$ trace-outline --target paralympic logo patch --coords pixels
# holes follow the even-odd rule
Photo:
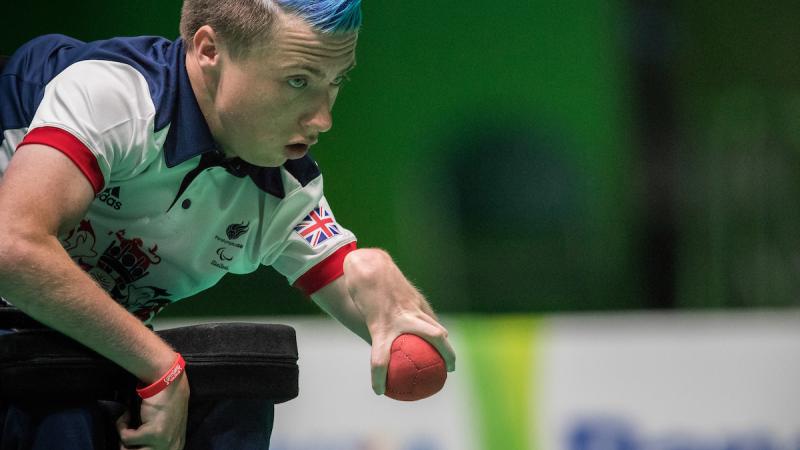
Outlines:
[[[231,240],[236,240],[244,234],[249,230],[249,222],[245,223],[244,222],[240,224],[230,224],[226,229],[226,233],[227,237]]]

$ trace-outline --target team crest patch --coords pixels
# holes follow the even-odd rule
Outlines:
[[[158,254],[158,246],[154,243],[151,247],[145,246],[143,240],[137,237],[127,238],[124,230],[107,233],[115,237],[101,255],[96,249],[97,239],[93,226],[89,220],[82,220],[76,229],[72,230],[62,242],[64,248],[78,265],[86,272],[121,305],[144,322],[148,322],[162,309],[171,302],[171,294],[165,289],[150,285],[144,285],[143,279],[150,274],[150,270],[156,268],[161,262],[161,258]]]
[[[327,240],[341,233],[331,212],[320,206],[311,211],[293,230],[302,237],[313,249]]]

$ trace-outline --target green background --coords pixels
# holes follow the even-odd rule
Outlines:
[[[334,127],[314,150],[325,176],[326,194],[339,221],[358,235],[360,246],[385,248],[441,312],[501,312],[622,309],[642,308],[646,301],[637,251],[643,206],[641,160],[634,145],[632,69],[629,58],[631,20],[636,20],[629,3],[582,0],[509,0],[496,5],[481,1],[367,1],[362,5],[365,18],[358,49],[358,63],[334,110]],[[799,240],[793,230],[800,217],[795,211],[800,114],[798,37],[799,8],[787,0],[764,7],[752,0],[719,7],[680,0],[670,16],[670,70],[679,114],[677,187],[679,195],[678,304],[689,307],[797,305]],[[17,20],[0,27],[0,52],[7,53],[35,35],[58,32],[86,40],[148,34],[177,37],[179,1],[91,2],[34,2],[6,4],[3,12]],[[224,315],[317,312],[313,305],[268,268],[247,276],[230,276],[198,298],[171,306],[163,315]],[[740,159],[730,160],[731,145],[740,149]]]

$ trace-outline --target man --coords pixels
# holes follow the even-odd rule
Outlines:
[[[383,394],[391,341],[402,332],[414,333],[430,341],[444,357],[449,371],[454,369],[455,356],[443,328],[420,293],[407,281],[386,252],[376,249],[355,249],[355,236],[336,222],[322,191],[322,176],[307,152],[332,125],[331,110],[347,72],[355,65],[355,50],[361,17],[359,0],[185,0],[181,20],[181,38],[173,42],[158,38],[123,38],[87,43],[56,35],[40,37],[21,47],[9,60],[0,78],[0,124],[3,136],[0,158],[0,293],[25,313],[100,353],[156,389],[141,404],[142,425],[131,429],[123,417],[118,428],[123,447],[178,450],[184,446],[189,390],[186,374],[167,386],[158,381],[178,364],[178,355],[143,324],[167,304],[212,286],[227,273],[249,273],[262,264],[273,266],[332,316],[372,345],[372,387],[377,394]],[[260,441],[268,446],[268,430]],[[58,444],[71,449],[66,438]]]

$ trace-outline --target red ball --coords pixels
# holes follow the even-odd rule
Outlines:
[[[447,372],[445,363],[442,357],[432,345],[418,336],[411,334],[402,334],[393,341],[391,348],[391,355],[387,375],[385,395],[396,400],[409,401],[419,400],[430,396],[442,389],[447,377]]]

